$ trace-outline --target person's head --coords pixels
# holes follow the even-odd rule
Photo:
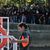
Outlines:
[[[24,32],[25,30],[26,28],[27,30],[27,25],[25,23],[21,23],[18,25],[18,29],[20,32]]]

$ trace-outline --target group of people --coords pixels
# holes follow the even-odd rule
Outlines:
[[[6,16],[10,17],[10,22],[16,22],[20,23],[21,22],[29,23],[32,24],[30,23],[35,24],[33,23],[38,24],[50,24],[50,8],[47,4],[47,7],[44,3],[43,5],[38,4],[34,4],[34,3],[30,5],[24,5],[23,7],[19,7],[19,8],[13,5],[9,6],[8,4],[8,6],[4,6],[1,8],[0,9],[0,16]]]

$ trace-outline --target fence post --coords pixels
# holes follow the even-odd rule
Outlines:
[[[13,44],[13,50],[17,50],[17,43],[15,41]]]

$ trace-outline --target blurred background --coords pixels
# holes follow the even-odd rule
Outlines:
[[[10,18],[10,22],[14,22],[14,23],[18,22],[17,23],[23,22],[31,24],[50,24],[50,0],[1,0],[3,1],[0,0],[0,16],[6,16]]]
[[[9,17],[10,21],[9,19],[10,23],[10,35],[13,35],[17,38],[19,38],[20,34],[18,31],[17,27],[18,23],[19,23],[23,22],[27,24],[28,28],[27,27],[27,32],[30,34],[31,38],[31,42],[29,46],[29,50],[50,50],[50,0],[0,0],[0,16],[5,17]],[[4,25],[6,29],[6,23]],[[6,21],[5,19],[4,22],[6,22]],[[19,47],[19,46],[18,45],[18,47]]]

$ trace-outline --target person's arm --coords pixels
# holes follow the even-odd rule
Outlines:
[[[20,39],[16,40],[14,40],[18,43],[25,42],[29,42],[29,40],[30,39],[26,38],[24,39],[18,40]]]

